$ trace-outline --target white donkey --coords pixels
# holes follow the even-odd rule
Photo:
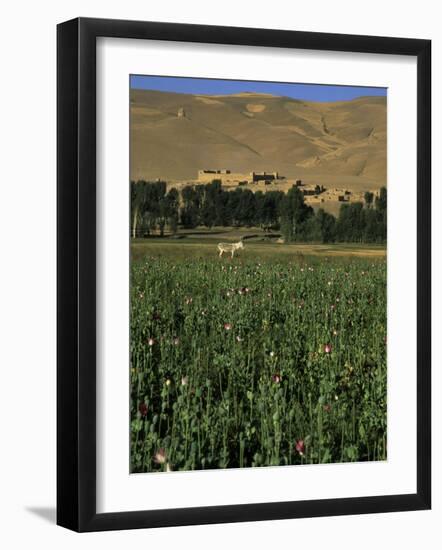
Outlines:
[[[217,247],[219,251],[219,257],[223,257],[222,256],[225,251],[226,253],[229,252],[231,253],[231,258],[233,258],[236,250],[243,249],[244,245],[242,241],[240,240],[239,242],[235,243],[218,243]]]

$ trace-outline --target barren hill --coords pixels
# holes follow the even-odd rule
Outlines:
[[[276,171],[290,178],[300,178],[310,182],[333,185],[342,184],[355,190],[376,189],[386,184],[386,97],[363,97],[349,101],[329,103],[310,102],[265,94],[246,93],[214,96],[181,94],[144,90],[131,90],[131,179],[194,180],[199,169],[229,169],[233,172]]]

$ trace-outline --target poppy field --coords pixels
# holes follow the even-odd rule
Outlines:
[[[186,259],[148,255],[133,261],[131,268],[131,342],[130,346],[131,438],[131,472],[177,471],[385,460],[387,451],[386,258],[293,257],[285,260],[240,257],[232,259],[194,256]]]

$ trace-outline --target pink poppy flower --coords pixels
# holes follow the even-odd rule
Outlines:
[[[304,440],[300,439],[296,441],[295,450],[300,454],[298,455],[303,456],[305,452],[305,445]]]
[[[232,326],[230,323],[225,323],[224,325],[224,329],[227,331],[231,330]]]
[[[332,349],[332,348],[331,344],[325,344],[324,347],[324,352],[328,354],[329,353],[331,353]]]
[[[158,464],[162,464],[166,463],[167,458],[166,457],[166,453],[164,448],[159,448],[161,449],[158,449],[154,456],[154,462]]]
[[[282,378],[280,374],[278,373],[276,373],[272,375],[272,380],[275,384],[279,384],[281,382]]]

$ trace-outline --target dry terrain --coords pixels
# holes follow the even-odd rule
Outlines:
[[[386,98],[369,96],[349,101],[327,103],[311,102],[264,94],[247,93],[217,96],[194,95],[144,90],[131,90],[131,180],[160,178],[178,186],[196,181],[198,169],[229,169],[233,172],[277,171],[288,179],[285,183],[266,187],[285,190],[293,179],[300,179],[307,185],[323,185],[328,189],[348,189],[355,193],[371,190],[375,191],[386,184]],[[332,211],[340,207],[336,199],[330,197],[325,200]]]

